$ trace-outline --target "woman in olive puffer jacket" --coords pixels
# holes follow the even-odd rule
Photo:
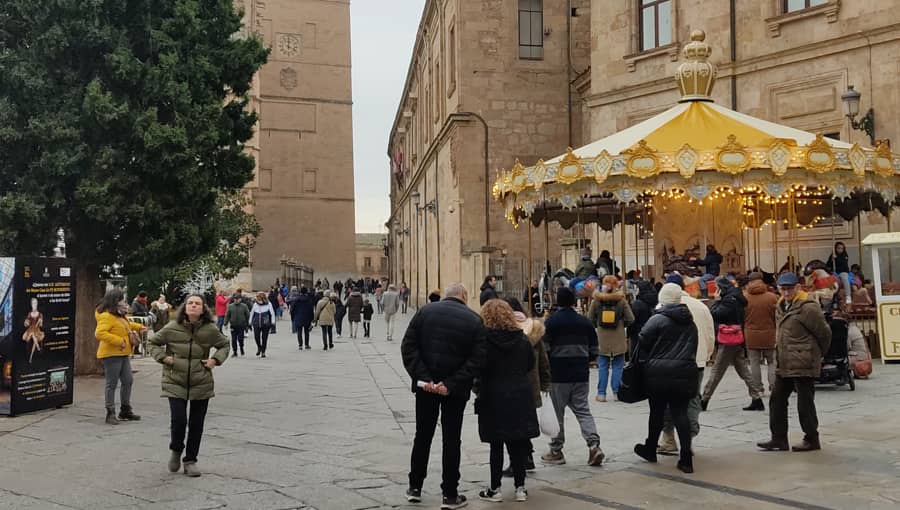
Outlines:
[[[181,466],[181,455],[185,448],[185,431],[187,427],[187,446],[183,461],[185,474],[194,477],[202,475],[196,465],[209,399],[214,396],[213,368],[224,363],[229,354],[229,341],[217,328],[213,316],[201,295],[195,294],[187,297],[185,302],[178,310],[174,321],[170,322],[151,339],[153,346],[151,353],[154,358],[165,366],[162,373],[162,396],[168,398],[171,412],[171,454],[168,467],[171,472],[177,472]],[[210,351],[214,347],[215,353],[210,357]],[[188,417],[188,405],[190,401],[190,413]]]

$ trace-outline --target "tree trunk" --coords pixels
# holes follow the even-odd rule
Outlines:
[[[96,321],[94,315],[95,307],[104,294],[105,289],[99,277],[99,269],[95,266],[78,263],[77,268],[75,334],[75,375],[81,375],[102,374],[101,364],[96,357],[98,343],[94,334],[96,326]]]

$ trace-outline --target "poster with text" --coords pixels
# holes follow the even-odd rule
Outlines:
[[[12,377],[12,361],[15,345],[12,333],[13,327],[13,283],[15,272],[15,259],[10,257],[0,257],[0,414],[10,414],[10,393]]]
[[[12,375],[11,386],[11,414],[18,414],[70,404],[73,400],[75,334],[75,281],[73,264],[68,259],[50,258],[15,259],[15,275],[13,281]]]

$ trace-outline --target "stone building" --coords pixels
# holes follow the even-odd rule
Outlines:
[[[251,266],[238,277],[236,284],[255,289],[268,288],[282,273],[281,260],[286,257],[313,268],[317,278],[345,278],[355,270],[354,239],[355,232],[351,102],[350,0],[236,0],[244,10],[247,30],[257,33],[271,50],[268,61],[255,78],[252,93],[252,107],[260,115],[255,137],[247,145],[256,158],[257,166],[253,182],[247,186],[255,204],[252,210],[264,230],[251,254]]]
[[[514,230],[490,195],[496,169],[512,166],[518,157],[527,162],[584,142],[578,87],[588,75],[590,48],[590,0],[426,0],[404,88],[387,149],[391,162],[391,214],[388,224],[392,281],[408,283],[413,303],[423,303],[429,290],[460,280],[470,289],[470,300],[477,307],[478,288],[485,274],[500,274],[505,291],[516,294],[528,279],[526,259],[529,255],[526,229]],[[546,234],[551,241],[545,245],[545,232],[534,231],[534,260],[559,260],[561,230],[553,226]]]
[[[352,275],[354,279],[367,278],[379,279],[388,277],[390,270],[388,263],[388,258],[385,252],[386,234],[370,233],[356,233],[356,272]]]
[[[602,138],[644,120],[673,106],[680,98],[673,75],[682,58],[680,50],[688,41],[691,30],[702,29],[713,50],[711,59],[718,65],[718,81],[712,93],[716,102],[740,112],[788,126],[871,147],[870,136],[852,127],[843,109],[841,96],[852,86],[861,94],[860,119],[870,107],[874,110],[874,137],[900,143],[900,86],[900,10],[895,2],[822,0],[742,0],[738,2],[716,2],[697,0],[593,0],[591,71],[584,100],[584,130],[590,140]],[[881,232],[888,228],[882,215],[863,215],[860,222],[840,222],[837,237],[848,245],[852,263],[859,260],[858,240],[871,232]],[[800,260],[827,257],[832,243],[830,222],[803,232]],[[627,267],[633,267],[638,259],[643,263],[643,245],[635,249],[635,231],[626,228]],[[761,242],[761,265],[768,270],[777,269],[784,261],[783,253],[776,266],[771,242]],[[762,241],[774,239],[769,226],[760,235]],[[600,233],[600,245],[611,243],[610,233]],[[777,232],[777,239],[784,240],[786,232]],[[614,239],[621,239],[617,228]]]

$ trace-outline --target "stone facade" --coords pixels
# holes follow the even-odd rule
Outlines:
[[[356,273],[352,275],[355,280],[368,277],[378,279],[387,278],[390,270],[388,264],[388,258],[385,253],[384,248],[387,236],[386,234],[368,233],[358,233],[356,236]]]
[[[862,94],[860,109],[863,113],[870,107],[875,110],[875,137],[900,143],[900,88],[896,85],[900,70],[900,10],[893,2],[828,0],[807,2],[813,6],[786,13],[783,0],[744,0],[734,3],[734,57],[732,61],[730,2],[712,2],[700,0],[671,0],[663,4],[670,10],[672,44],[641,52],[639,1],[593,0],[591,74],[584,103],[584,129],[591,140],[601,139],[672,107],[680,97],[673,75],[682,58],[680,52],[692,30],[702,29],[713,50],[711,60],[718,65],[718,80],[713,93],[716,102],[752,116],[870,147],[868,135],[853,129],[843,112],[841,96],[851,84]],[[838,227],[836,237],[848,245],[852,263],[859,261],[858,237],[887,229],[884,217],[864,215],[858,225],[852,222]],[[830,228],[817,227],[801,233],[800,260],[827,257],[832,241]],[[787,255],[783,244],[775,266],[772,229],[766,226],[760,234],[760,263],[765,270],[778,269]],[[629,269],[638,259],[643,263],[643,244],[635,248],[634,233],[630,228],[625,232]],[[609,233],[600,233],[601,245],[610,241]],[[784,244],[785,231],[775,235]],[[615,235],[617,242],[622,232],[617,228]],[[753,240],[748,236],[745,244],[752,246]],[[652,244],[648,263],[652,264]]]
[[[530,255],[525,224],[516,231],[489,195],[498,168],[511,167],[517,158],[528,162],[564,152],[566,147],[583,144],[580,99],[571,82],[587,72],[590,54],[590,6],[588,0],[452,0],[442,1],[426,0],[404,89],[387,150],[392,160],[391,215],[388,223],[392,281],[405,281],[412,290],[411,301],[422,303],[429,291],[460,280],[470,289],[470,299],[477,307],[477,289],[486,273],[500,274],[509,293],[517,292],[528,278],[525,259]],[[543,15],[530,43],[540,45],[542,58],[520,58],[520,6]],[[548,231],[549,247],[545,246],[543,229],[535,230],[532,245],[536,273],[548,247],[551,260],[559,260],[562,230],[553,226]],[[486,122],[488,135],[486,172],[484,127],[478,117]]]
[[[317,278],[327,277],[332,281],[349,276],[355,270],[354,239],[355,233],[351,99],[350,0],[237,0],[244,10],[248,30],[255,32],[271,50],[268,62],[255,77],[251,105],[260,114],[256,134],[247,147],[257,160],[256,176],[247,189],[256,202],[252,209],[264,230],[251,254],[251,267],[239,276],[238,283],[251,288],[268,288],[281,274],[280,260],[284,257],[295,259],[314,269]]]

